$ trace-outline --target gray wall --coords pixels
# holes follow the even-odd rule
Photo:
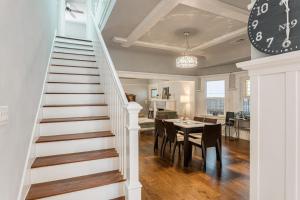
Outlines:
[[[0,25],[1,29],[0,42],[1,46],[0,51],[0,58],[1,62],[0,69],[0,106],[9,106],[9,121],[7,125],[0,126],[0,156],[1,160],[0,169],[0,200],[16,200],[20,185],[23,171],[30,142],[31,135],[41,93],[52,41],[57,20],[57,4],[56,0],[0,0]]]
[[[168,54],[163,54],[159,52],[148,52],[136,50],[127,49],[116,47],[108,47],[109,51],[117,70],[126,71],[142,72],[155,73],[167,74],[186,75],[197,75],[197,69],[178,69],[175,65],[175,61],[176,57]]]
[[[217,66],[202,68],[201,67],[198,71],[198,75],[201,76],[210,75],[219,74],[223,74],[232,72],[236,72],[241,71],[241,70],[237,68],[235,64],[227,64],[225,65]]]
[[[128,93],[136,95],[136,102],[140,104],[143,108],[142,112],[145,114],[146,114],[145,100],[149,99],[148,98],[148,84],[149,86],[148,80],[142,79],[128,79],[122,78],[120,79],[123,87],[126,93]]]
[[[199,76],[215,74],[220,74],[241,71],[236,68],[235,64],[226,64],[217,66],[209,67],[200,67],[193,69],[180,69],[176,68],[175,63],[176,57],[177,56],[159,52],[146,52],[145,50],[131,49],[124,48],[113,46],[108,46],[109,51],[116,68],[119,71],[130,71],[137,72],[156,73],[163,74],[182,75]]]

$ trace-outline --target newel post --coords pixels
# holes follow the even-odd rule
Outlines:
[[[127,171],[126,192],[126,196],[128,200],[140,200],[141,198],[141,188],[142,186],[139,180],[139,131],[140,127],[138,124],[138,115],[140,111],[143,108],[137,103],[133,102],[129,102],[128,106],[127,107],[128,114],[127,121],[127,152],[127,166],[126,173]]]

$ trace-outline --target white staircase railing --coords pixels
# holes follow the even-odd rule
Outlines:
[[[120,164],[119,169],[126,180],[126,199],[131,200],[141,200],[141,185],[139,181],[139,148],[138,133],[139,129],[138,120],[138,114],[142,108],[140,105],[134,102],[128,102],[124,91],[115,68],[100,31],[95,21],[94,17],[90,12],[88,20],[90,24],[88,25],[91,38],[93,42],[95,50],[97,62],[100,67],[100,74],[101,82],[104,86],[106,101],[109,107],[109,114],[111,122],[111,128],[113,133],[115,134],[116,148],[119,154]]]

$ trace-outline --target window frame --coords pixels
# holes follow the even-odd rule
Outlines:
[[[214,98],[219,99],[217,98],[222,98],[224,99],[223,114],[219,114],[216,116],[224,116],[226,111],[226,106],[227,90],[227,84],[228,82],[226,78],[224,77],[219,77],[221,78],[215,77],[217,78],[210,79],[206,79],[205,82],[205,86],[204,84],[205,90],[204,96],[205,98],[205,109],[206,115],[212,115],[208,113],[208,109],[207,102],[208,98]],[[207,89],[208,82],[215,82],[218,81],[223,81],[224,83],[224,97],[209,97],[207,96],[208,92],[208,87]]]

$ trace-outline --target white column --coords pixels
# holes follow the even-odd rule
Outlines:
[[[250,139],[251,143],[250,162],[250,200],[300,200],[300,137],[299,133],[300,117],[300,51],[281,55],[266,57],[237,64],[238,67],[249,71],[251,82],[251,128]]]
[[[128,106],[127,107],[128,114],[127,133],[127,165],[127,174],[126,180],[127,178],[126,187],[126,196],[128,200],[141,200],[141,188],[142,186],[139,180],[139,130],[140,128],[138,124],[138,115],[142,107],[138,104],[134,102],[129,102]]]

